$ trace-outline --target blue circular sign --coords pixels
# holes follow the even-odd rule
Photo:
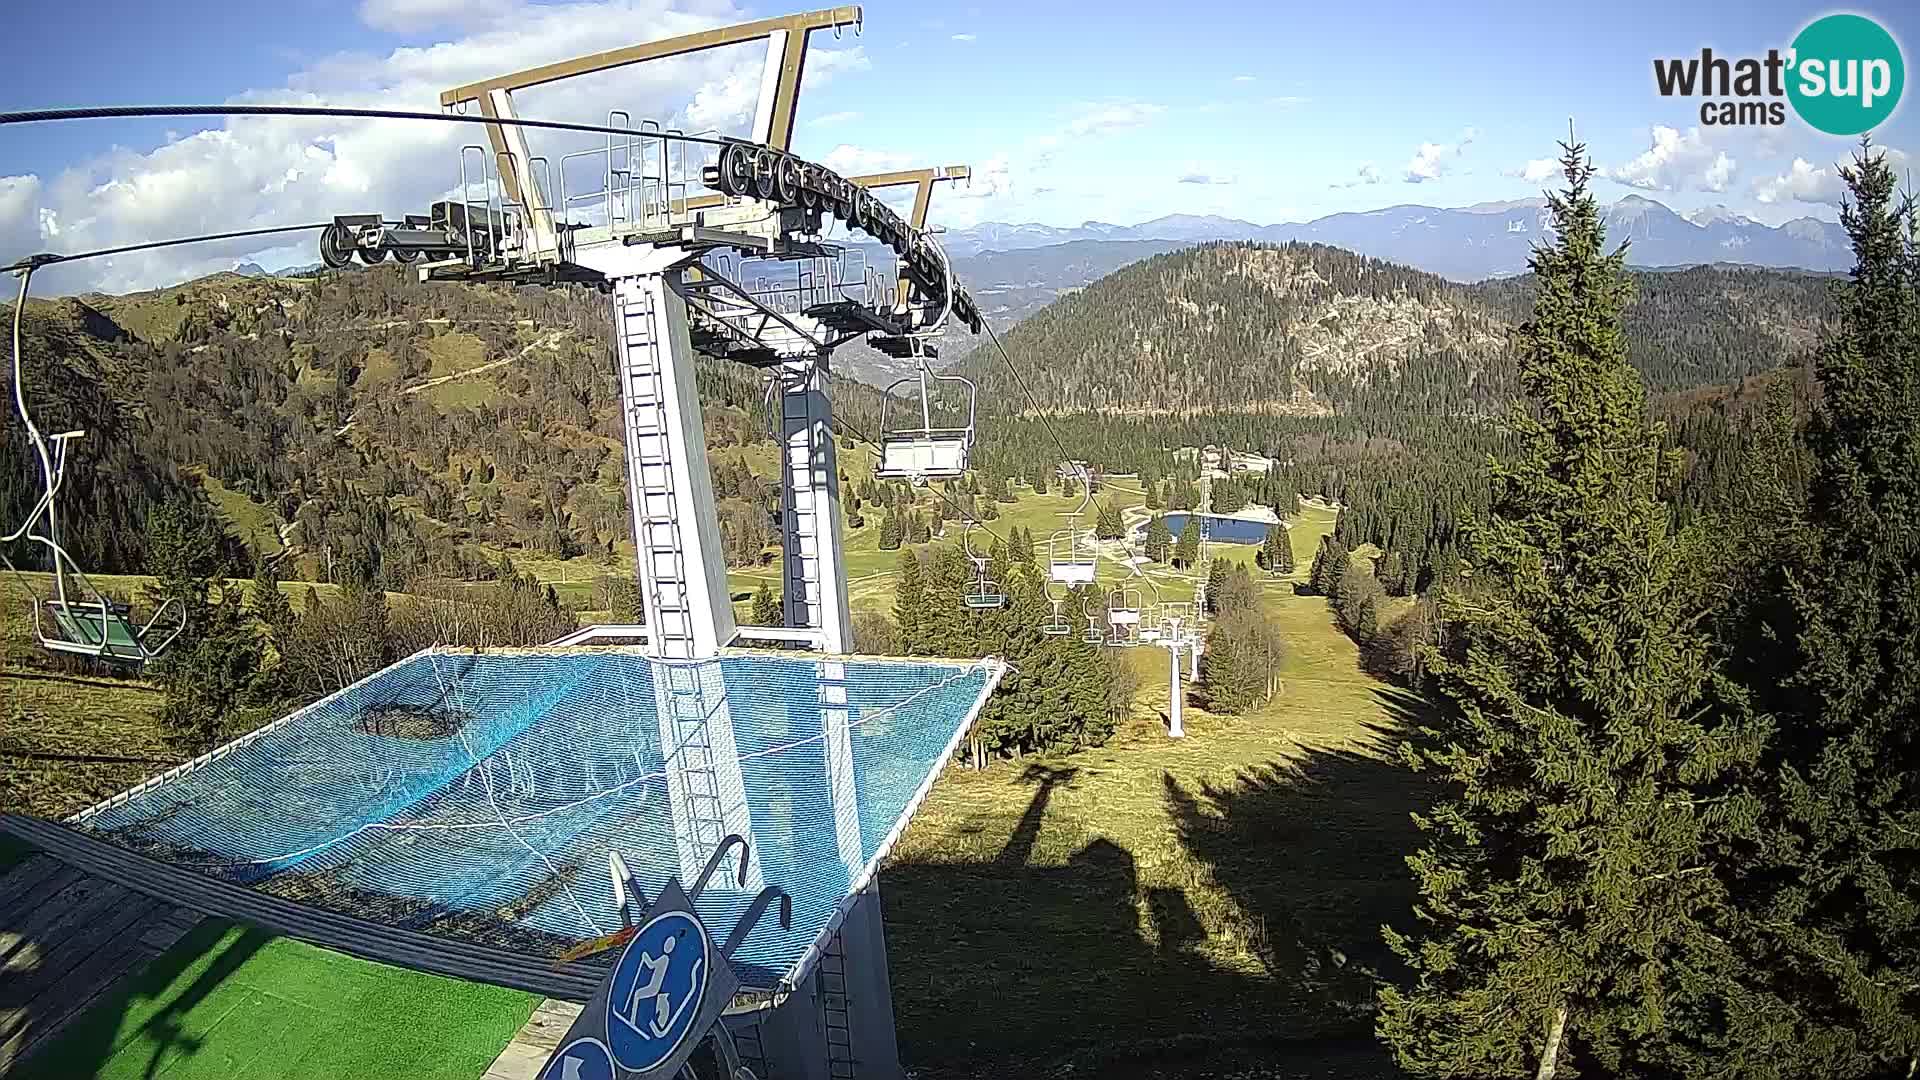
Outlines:
[[[587,1036],[566,1045],[550,1062],[544,1072],[540,1074],[539,1080],[615,1080],[615,1068],[608,1048],[598,1040]]]
[[[701,1010],[709,974],[709,940],[702,924],[687,911],[669,911],[650,920],[636,934],[619,959],[608,989],[606,1029],[613,1058],[622,1068],[642,1073],[656,1068],[673,1056],[688,1038],[694,1021]]]

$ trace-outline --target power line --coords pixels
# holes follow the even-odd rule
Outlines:
[[[603,125],[460,114],[329,106],[257,105],[146,105],[138,106],[94,106],[59,109],[29,110],[0,113],[0,125],[88,119],[196,116],[299,116],[415,120],[508,126],[598,134],[618,134],[713,146],[726,146],[730,140],[681,133],[625,128]]]
[[[206,234],[128,245],[73,254],[59,254],[45,253],[27,257],[0,269],[0,272],[13,272],[67,262],[189,244],[323,229],[329,226],[329,221],[311,224],[271,227],[214,234]]]

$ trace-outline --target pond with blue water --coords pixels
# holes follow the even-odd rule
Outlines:
[[[1271,523],[1260,521],[1210,515],[1201,515],[1207,520],[1209,540],[1215,543],[1260,544],[1264,542]],[[1164,514],[1165,523],[1170,532],[1177,538],[1184,529],[1190,515],[1182,512]]]

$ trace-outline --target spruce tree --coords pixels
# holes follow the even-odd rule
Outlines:
[[[1450,631],[1447,648],[1426,650],[1443,701],[1440,719],[1403,751],[1412,765],[1440,772],[1450,789],[1433,811],[1417,817],[1427,845],[1408,859],[1421,889],[1413,932],[1385,934],[1414,976],[1410,985],[1382,989],[1377,1027],[1402,1067],[1420,1076],[1553,1078],[1563,1062],[1593,1062],[1617,1076],[1690,1017],[1669,1002],[1688,996],[1699,959],[1723,951],[1709,927],[1726,900],[1711,857],[1727,833],[1751,824],[1757,800],[1715,787],[1757,758],[1765,735],[1712,667],[1709,643],[1697,625],[1715,603],[1698,564],[1699,538],[1675,531],[1663,493],[1679,465],[1645,415],[1645,392],[1628,361],[1619,322],[1630,291],[1622,251],[1605,255],[1603,226],[1581,146],[1567,145],[1563,161],[1569,189],[1548,199],[1558,239],[1531,258],[1539,288],[1532,318],[1518,333],[1520,381],[1535,408],[1514,413],[1518,454],[1492,464],[1493,498],[1486,518],[1466,527],[1471,596],[1447,589],[1440,603]]]
[[[1230,570],[1229,560],[1216,558],[1210,562],[1206,584],[1206,606],[1208,613],[1218,613]]]
[[[1326,595],[1329,565],[1332,558],[1332,545],[1330,536],[1322,536],[1309,572],[1309,590],[1316,595]]]
[[[919,557],[912,548],[901,549],[897,562],[897,573],[894,618],[902,651],[907,655],[923,655],[928,653],[926,622],[926,600],[922,566]]]
[[[1111,503],[1101,508],[1097,517],[1095,533],[1097,538],[1104,540],[1116,540],[1121,538],[1124,533],[1124,528],[1118,508]]]
[[[754,594],[749,620],[750,625],[767,627],[783,625],[784,620],[781,603],[767,583],[763,583]]]
[[[1269,526],[1259,557],[1260,565],[1272,575],[1286,575],[1293,573],[1294,567],[1288,530],[1282,525]]]
[[[1167,562],[1172,549],[1173,539],[1162,515],[1156,513],[1150,521],[1144,540],[1145,553],[1150,560],[1157,562]]]
[[[897,510],[889,509],[881,525],[878,546],[883,550],[899,549],[903,544],[904,532]]]
[[[1176,566],[1189,570],[1198,560],[1199,544],[1199,525],[1197,516],[1189,515],[1173,551],[1173,561]]]
[[[1838,325],[1816,354],[1814,370],[1824,394],[1807,431],[1814,458],[1803,525],[1760,534],[1760,543],[1805,545],[1808,553],[1780,552],[1768,579],[1784,582],[1784,611],[1765,604],[1739,614],[1793,640],[1797,669],[1778,680],[1775,651],[1749,640],[1759,692],[1781,709],[1779,780],[1768,862],[1747,880],[1754,890],[1742,910],[1769,975],[1729,997],[1731,1036],[1755,1047],[1752,1056],[1790,1076],[1916,1075],[1920,1067],[1920,263],[1913,198],[1895,199],[1896,176],[1885,157],[1865,145],[1843,175],[1850,194],[1840,217],[1853,242],[1857,265],[1840,294]],[[1782,1000],[1792,1007],[1791,1023],[1771,1012]]]

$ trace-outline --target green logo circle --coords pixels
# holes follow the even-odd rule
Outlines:
[[[1854,14],[1834,14],[1816,20],[1805,27],[1793,41],[1787,92],[1798,115],[1813,128],[1832,135],[1858,135],[1884,122],[1896,107],[1904,85],[1904,67],[1899,47],[1891,35],[1873,20]]]

